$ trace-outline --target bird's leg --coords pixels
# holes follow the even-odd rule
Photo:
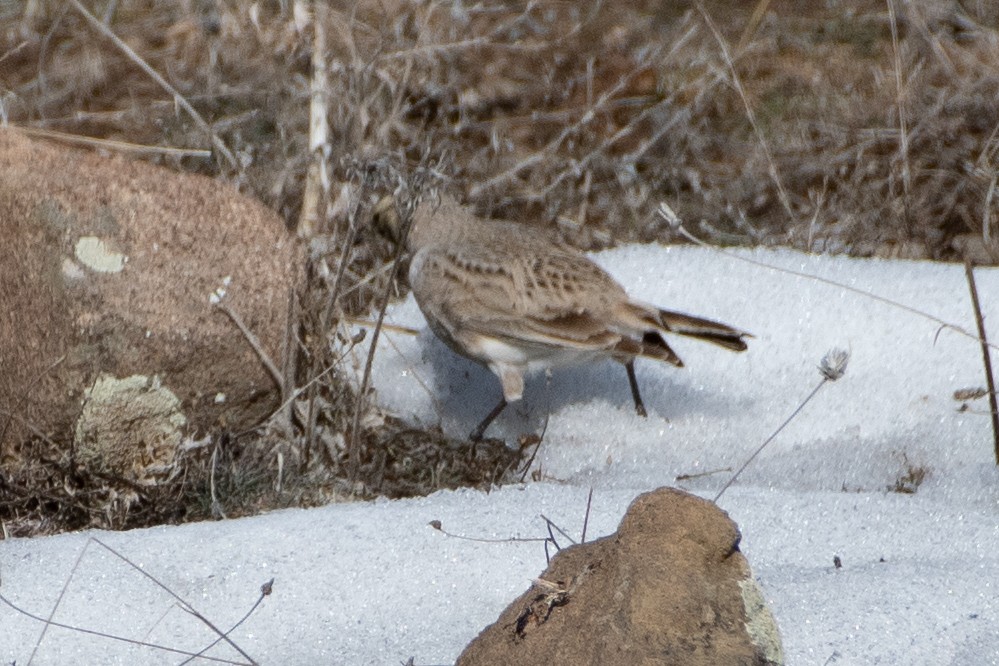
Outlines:
[[[507,401],[505,397],[501,397],[500,401],[493,409],[479,424],[470,434],[469,439],[473,442],[481,441],[485,431],[495,418],[504,410],[507,405]]]
[[[634,367],[634,357],[625,363],[625,364],[636,412],[640,417],[647,417],[647,412],[640,394]]]

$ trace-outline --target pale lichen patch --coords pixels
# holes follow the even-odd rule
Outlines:
[[[754,577],[750,576],[739,582],[741,590],[746,619],[746,630],[753,642],[759,650],[766,663],[776,666],[785,664],[782,645],[777,624],[765,600],[762,590]]]
[[[142,485],[154,485],[171,478],[176,466],[177,455],[187,420],[180,410],[180,401],[174,393],[161,385],[158,378],[136,375],[120,379],[104,373],[85,391],[83,408],[76,425],[76,448],[78,460],[93,469],[122,476]]]
[[[103,240],[94,236],[82,236],[76,243],[74,252],[77,259],[92,270],[105,273],[116,273],[122,271],[127,260],[127,256],[114,250]]]

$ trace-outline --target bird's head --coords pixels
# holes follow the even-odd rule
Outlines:
[[[400,242],[403,236],[403,219],[399,212],[397,203],[394,196],[386,195],[375,204],[372,214],[372,222],[376,231],[381,235],[396,244]]]

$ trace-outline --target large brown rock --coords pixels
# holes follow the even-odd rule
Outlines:
[[[532,665],[590,665],[765,666],[784,662],[777,628],[743,555],[738,550],[740,535],[734,523],[712,503],[677,490],[664,488],[642,495],[633,502],[615,535],[560,551],[536,583],[504,611],[497,622],[484,630],[466,649],[457,662],[459,666]]]
[[[76,438],[76,452],[110,471],[143,480],[143,468],[161,469],[182,437],[218,428],[243,429],[264,419],[279,403],[277,385],[231,319],[210,304],[210,295],[222,288],[226,304],[243,319],[272,360],[280,365],[287,328],[288,299],[296,268],[296,248],[277,215],[260,204],[213,179],[171,172],[150,164],[30,140],[12,130],[0,130],[0,463],[24,437],[41,434],[68,445]]]

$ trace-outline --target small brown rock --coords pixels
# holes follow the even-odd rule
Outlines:
[[[665,488],[641,495],[632,503],[616,534],[559,552],[538,582],[506,609],[497,622],[484,630],[466,649],[457,662],[459,666],[558,664],[618,666],[669,664],[688,666],[767,666],[784,663],[778,630],[743,555],[738,550],[740,535],[733,521],[712,503],[677,490]]]

